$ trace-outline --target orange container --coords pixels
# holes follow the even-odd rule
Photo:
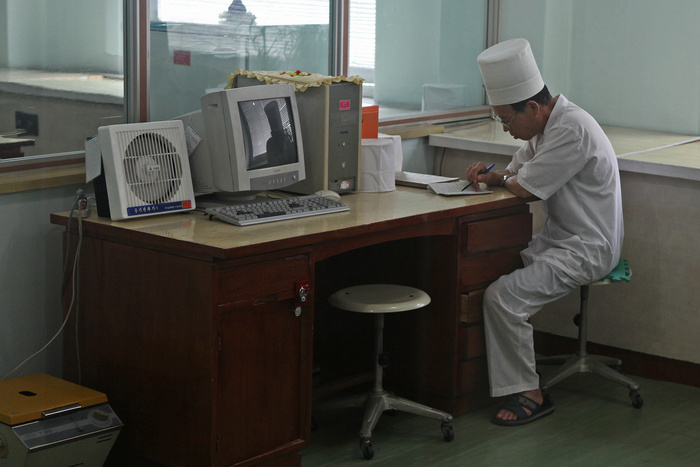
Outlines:
[[[378,138],[378,114],[379,108],[378,104],[373,106],[367,106],[362,108],[362,139],[374,139]]]

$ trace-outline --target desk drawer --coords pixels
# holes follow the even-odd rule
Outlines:
[[[488,220],[466,223],[464,226],[466,238],[466,252],[470,254],[503,249],[527,244],[530,240],[532,235],[532,216],[529,212],[523,213]]]
[[[459,360],[463,361],[468,359],[485,355],[485,339],[482,308],[484,289],[480,289],[461,296],[460,311],[460,324],[458,332],[458,350]]]
[[[468,255],[462,259],[460,266],[460,282],[463,287],[472,288],[483,287],[502,276],[522,267],[522,260],[520,256],[520,252],[524,246],[519,246],[514,248],[472,255]]]
[[[472,325],[461,325],[458,332],[458,348],[459,360],[463,361],[471,358],[483,356],[486,352],[485,345],[485,333],[483,323]]]
[[[483,313],[482,309],[483,299],[485,289],[478,289],[480,290],[475,290],[461,296],[460,309],[460,319],[461,323],[466,324],[481,322],[483,319]]]
[[[286,300],[294,297],[296,281],[310,279],[310,260],[305,254],[291,257],[256,263],[220,271],[219,278],[219,285],[218,304],[223,305],[238,302],[243,302],[267,297],[277,300]]]

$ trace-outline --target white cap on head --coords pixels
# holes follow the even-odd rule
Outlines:
[[[483,51],[477,58],[489,101],[491,105],[504,105],[513,104],[531,98],[544,88],[544,83],[533,55],[529,42],[524,39],[512,39],[497,44]]]

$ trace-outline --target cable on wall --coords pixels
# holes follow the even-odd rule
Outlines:
[[[79,294],[78,293],[79,264],[82,241],[82,219],[89,214],[88,201],[82,190],[78,190],[75,197],[66,228],[67,232],[67,240],[66,257],[64,261],[62,288],[62,296],[69,278],[67,272],[70,254],[70,227],[74,216],[77,217],[78,231],[78,241],[76,247],[76,251],[72,263],[72,271],[70,277],[72,279],[71,296],[71,301],[63,321],[59,329],[54,335],[46,344],[33,354],[28,357],[11,371],[0,379],[0,381],[5,380],[22,368],[30,361],[48,348],[62,332],[66,325],[71,315],[74,308],[77,308]]]

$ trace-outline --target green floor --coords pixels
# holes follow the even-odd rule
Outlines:
[[[700,466],[700,388],[637,378],[645,405],[640,409],[632,408],[627,389],[591,374],[578,374],[556,385],[550,391],[555,404],[555,413],[545,418],[523,427],[501,427],[490,423],[495,407],[459,416],[454,422],[455,440],[449,444],[443,440],[439,421],[402,413],[382,416],[373,434],[374,459],[364,460],[357,435],[361,422],[361,410],[352,408],[332,409],[316,404],[314,414],[319,427],[312,435],[310,445],[303,450],[302,467],[363,465],[368,466],[510,466]]]

